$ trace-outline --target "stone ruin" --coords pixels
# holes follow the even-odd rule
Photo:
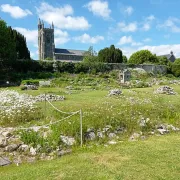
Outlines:
[[[114,90],[110,90],[108,95],[110,96],[114,95],[118,95],[122,94],[122,91],[118,89],[112,89]]]
[[[50,87],[51,83],[51,81],[39,81],[39,86],[42,87]]]
[[[155,92],[157,94],[164,94],[171,95],[175,95],[176,93],[172,87],[166,86],[162,86],[158,88]]]
[[[39,102],[45,101],[45,99],[48,101],[61,101],[65,100],[65,97],[63,96],[52,94],[41,94],[37,96],[36,95],[35,99],[38,103]]]
[[[24,85],[24,89],[21,90],[38,90],[38,86],[34,85]]]
[[[131,72],[127,69],[124,70],[119,73],[119,77],[120,83],[127,83],[125,82],[130,81],[131,76]]]

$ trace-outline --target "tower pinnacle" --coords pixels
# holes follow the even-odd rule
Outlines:
[[[39,17],[38,24],[41,25],[41,21]]]

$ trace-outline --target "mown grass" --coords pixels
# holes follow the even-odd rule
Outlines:
[[[71,179],[76,180],[84,179],[88,180],[93,179],[104,180],[108,179],[116,180],[120,179],[129,180],[142,180],[146,179],[151,180],[157,180],[161,179],[166,180],[172,180],[179,179],[180,175],[180,163],[179,159],[180,153],[180,138],[179,134],[171,134],[169,135],[152,137],[144,141],[130,142],[120,142],[116,145],[112,145],[107,147],[101,146],[96,146],[89,148],[87,147],[74,151],[74,153],[55,160],[49,161],[41,161],[31,164],[24,164],[19,166],[13,165],[6,167],[0,167],[0,174],[1,180],[10,179],[22,179],[20,180],[27,179],[25,180],[36,179],[40,180],[43,179]]]

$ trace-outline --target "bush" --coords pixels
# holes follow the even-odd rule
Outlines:
[[[23,80],[21,84],[26,85],[34,85],[39,86],[39,80],[35,80],[31,79],[32,80]]]
[[[148,50],[142,50],[138,51],[131,55],[131,56],[128,62],[130,64],[141,64],[149,62],[150,63],[157,63],[158,61],[157,57],[154,55]]]
[[[180,75],[180,65],[173,64],[171,68],[172,74],[177,77],[179,77]]]
[[[27,90],[27,87],[25,86],[21,86],[21,90]]]

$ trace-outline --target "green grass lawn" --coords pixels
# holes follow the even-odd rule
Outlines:
[[[44,179],[54,179],[81,180],[95,179],[110,180],[120,179],[129,180],[161,180],[159,179],[168,180],[175,180],[180,178],[180,163],[179,159],[180,155],[180,133],[163,136],[155,136],[148,139],[144,141],[128,142],[120,142],[116,145],[111,145],[107,147],[101,146],[96,146],[89,148],[85,147],[76,151],[70,155],[66,155],[61,158],[50,161],[41,161],[31,164],[23,164],[19,166],[11,165],[7,167],[0,167],[0,180],[11,179],[19,180]]]
[[[41,161],[31,164],[23,164],[19,166],[13,165],[6,167],[0,167],[0,180],[7,179],[71,179],[76,180],[83,179],[112,179],[139,180],[144,179],[148,180],[150,179],[154,180],[165,179],[169,180],[174,179],[180,179],[180,163],[179,159],[180,155],[180,133],[163,136],[153,136],[144,141],[129,142],[127,140],[132,133],[141,131],[145,136],[154,129],[155,125],[162,123],[168,123],[180,128],[180,102],[180,86],[176,85],[170,85],[179,94],[175,95],[157,95],[152,93],[160,86],[155,86],[148,88],[123,89],[123,94],[117,97],[108,97],[108,90],[106,86],[104,88],[94,90],[88,86],[80,86],[76,89],[71,91],[71,94],[67,93],[65,86],[46,88],[40,88],[34,91],[21,91],[20,87],[6,88],[15,90],[21,93],[26,93],[34,96],[45,93],[51,93],[65,96],[65,101],[52,102],[57,108],[68,112],[82,109],[83,113],[83,134],[88,128],[101,129],[107,125],[111,125],[113,130],[120,126],[128,130],[123,135],[119,135],[119,139],[124,140],[115,145],[106,147],[102,145],[95,146],[96,143],[106,143],[107,140],[102,142],[98,141],[91,143],[86,142],[83,148],[75,147],[72,154],[50,161]],[[41,125],[58,120],[66,116],[56,111],[46,102],[41,102],[36,105],[39,107],[40,114],[39,118],[24,122],[3,122],[5,126],[30,126]],[[75,115],[66,121],[51,127],[53,131],[48,141],[49,142],[55,139],[58,140],[61,133],[68,136],[72,136],[79,140],[79,115]],[[139,125],[139,121],[142,117],[151,119],[145,131]]]

